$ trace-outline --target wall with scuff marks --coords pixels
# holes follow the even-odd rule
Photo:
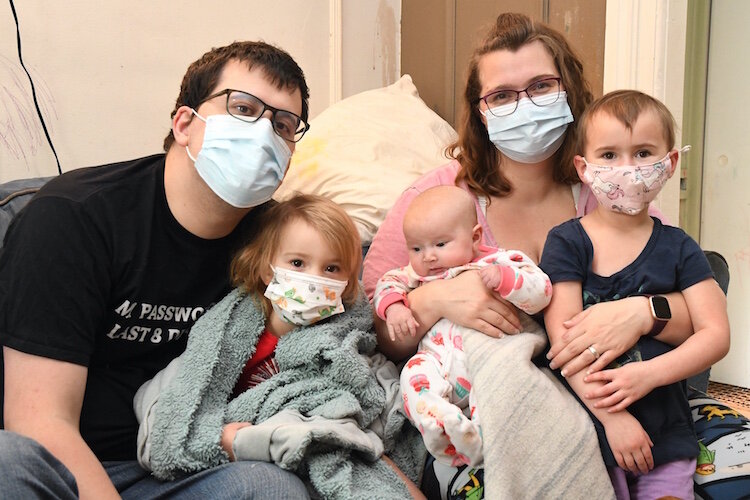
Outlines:
[[[745,94],[750,76],[750,33],[747,28],[747,22],[750,18],[750,4],[744,0],[724,0],[712,3],[709,52],[703,175],[703,188],[700,243],[705,248],[720,251],[728,261],[731,279],[728,294],[728,303],[732,342],[729,354],[712,369],[712,380],[750,388],[750,258],[750,197],[747,192],[750,185],[750,142],[748,138],[747,118],[750,113],[750,105]]]
[[[34,82],[39,104],[64,171],[85,166],[129,159],[161,151],[162,140],[170,128],[170,116],[186,66],[212,47],[244,39],[262,39],[290,51],[305,72],[311,91],[311,117],[316,115],[331,104],[333,86],[342,89],[341,97],[394,82],[399,76],[398,51],[401,0],[358,1],[326,0],[224,0],[218,3],[190,0],[177,3],[141,2],[136,6],[127,0],[54,2],[39,0],[14,1],[19,20],[23,60]],[[56,165],[34,105],[30,83],[20,63],[13,14],[8,5],[0,11],[0,181],[56,174]],[[331,40],[337,38],[342,41],[343,53],[335,54]],[[330,68],[335,64],[341,69],[336,78]]]
[[[363,91],[388,85],[396,81],[400,75],[400,34],[401,0],[378,0],[376,1],[363,1],[343,2],[343,53],[344,57],[343,76],[343,98]]]

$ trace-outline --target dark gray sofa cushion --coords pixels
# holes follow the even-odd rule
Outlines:
[[[2,248],[5,234],[15,214],[19,212],[31,198],[51,177],[40,177],[27,179],[15,180],[0,184],[0,248]]]

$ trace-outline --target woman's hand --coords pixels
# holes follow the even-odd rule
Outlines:
[[[587,373],[592,373],[603,369],[637,343],[641,336],[651,329],[653,322],[646,297],[631,297],[614,301],[604,302],[591,306],[562,324],[567,330],[562,336],[562,341],[552,346],[546,357],[551,360],[550,368],[555,369],[561,366],[563,376],[568,377],[589,366]]]
[[[223,450],[227,453],[230,461],[235,461],[235,458],[233,450],[233,442],[239,429],[253,425],[248,422],[231,422],[223,426],[220,443]]]
[[[654,379],[648,368],[648,361],[644,362],[632,362],[618,368],[600,371],[585,376],[584,381],[588,383],[596,381],[605,382],[603,386],[594,389],[584,395],[588,399],[601,399],[594,404],[595,408],[605,409],[610,412],[617,412],[626,409],[629,405],[645,396],[655,388]]]
[[[431,281],[411,291],[408,296],[411,311],[418,325],[415,336],[407,336],[395,340],[391,339],[387,323],[375,315],[374,319],[379,349],[391,360],[400,361],[416,352],[417,345],[426,332],[441,318],[446,318],[456,324],[477,330],[489,336],[500,337],[504,334],[514,334],[520,332],[521,325],[516,307],[504,300],[498,293],[486,288],[477,270],[463,272],[452,279]]]
[[[412,291],[409,296],[412,311],[423,329],[422,333],[443,317],[456,324],[479,331],[489,336],[500,337],[504,334],[515,334],[520,332],[521,325],[516,307],[500,297],[498,293],[488,289],[483,282],[478,271],[465,271],[454,278],[447,280],[440,280],[428,283]],[[429,321],[423,318],[423,314],[429,314]]]

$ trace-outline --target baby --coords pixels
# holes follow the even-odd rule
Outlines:
[[[664,225],[645,210],[674,172],[680,152],[675,149],[674,121],[668,109],[659,101],[638,91],[622,90],[608,94],[591,104],[579,122],[579,152],[585,156],[575,156],[575,166],[582,181],[590,186],[600,205],[586,216],[563,223],[550,231],[540,264],[554,282],[552,302],[545,311],[545,323],[552,345],[566,332],[562,322],[594,303],[641,295],[654,319],[653,330],[606,370],[585,375],[581,371],[566,380],[594,417],[601,448],[618,498],[663,497],[692,498],[698,446],[683,380],[706,369],[725,355],[729,347],[729,329],[725,299],[698,244],[678,228]],[[670,317],[669,299],[661,294],[681,291],[694,328],[694,335],[674,349],[659,341]],[[595,344],[583,352],[599,358]]]
[[[523,252],[499,250],[482,244],[483,230],[477,219],[476,207],[472,198],[465,190],[455,186],[436,186],[416,196],[406,212],[403,227],[409,251],[409,266],[387,272],[378,282],[373,300],[377,315],[386,321],[389,334],[393,340],[415,334],[418,324],[409,308],[407,294],[416,287],[433,280],[452,278],[466,270],[478,270],[485,285],[528,314],[539,312],[550,302],[551,284],[547,276]],[[401,373],[401,389],[406,415],[422,434],[427,448],[435,458],[449,465],[479,465],[483,462],[479,421],[462,344],[462,327],[442,318],[421,338],[417,354],[407,361]]]

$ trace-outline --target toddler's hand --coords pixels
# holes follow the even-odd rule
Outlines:
[[[235,457],[233,451],[233,442],[238,430],[245,427],[251,426],[252,424],[248,422],[232,422],[224,425],[222,432],[220,443],[222,448],[227,454],[229,457],[230,461],[235,461]]]
[[[654,466],[652,451],[653,443],[639,422],[627,411],[616,414],[618,418],[611,420],[604,424],[606,436],[611,449],[619,467],[634,474],[647,474]]]
[[[416,334],[416,330],[419,326],[410,309],[401,302],[396,302],[387,307],[385,311],[386,323],[390,339],[395,342],[397,336],[399,340],[403,340],[409,333],[413,338]]]
[[[491,265],[483,267],[479,270],[481,279],[484,284],[488,289],[493,290],[497,289],[500,285],[502,281],[503,276],[499,265]]]
[[[610,413],[624,410],[631,404],[645,396],[654,389],[653,378],[648,369],[648,361],[645,362],[631,362],[619,368],[600,371],[589,374],[584,377],[585,382],[601,381],[606,384],[584,395],[590,399],[602,399],[594,404],[596,408],[606,408]]]

